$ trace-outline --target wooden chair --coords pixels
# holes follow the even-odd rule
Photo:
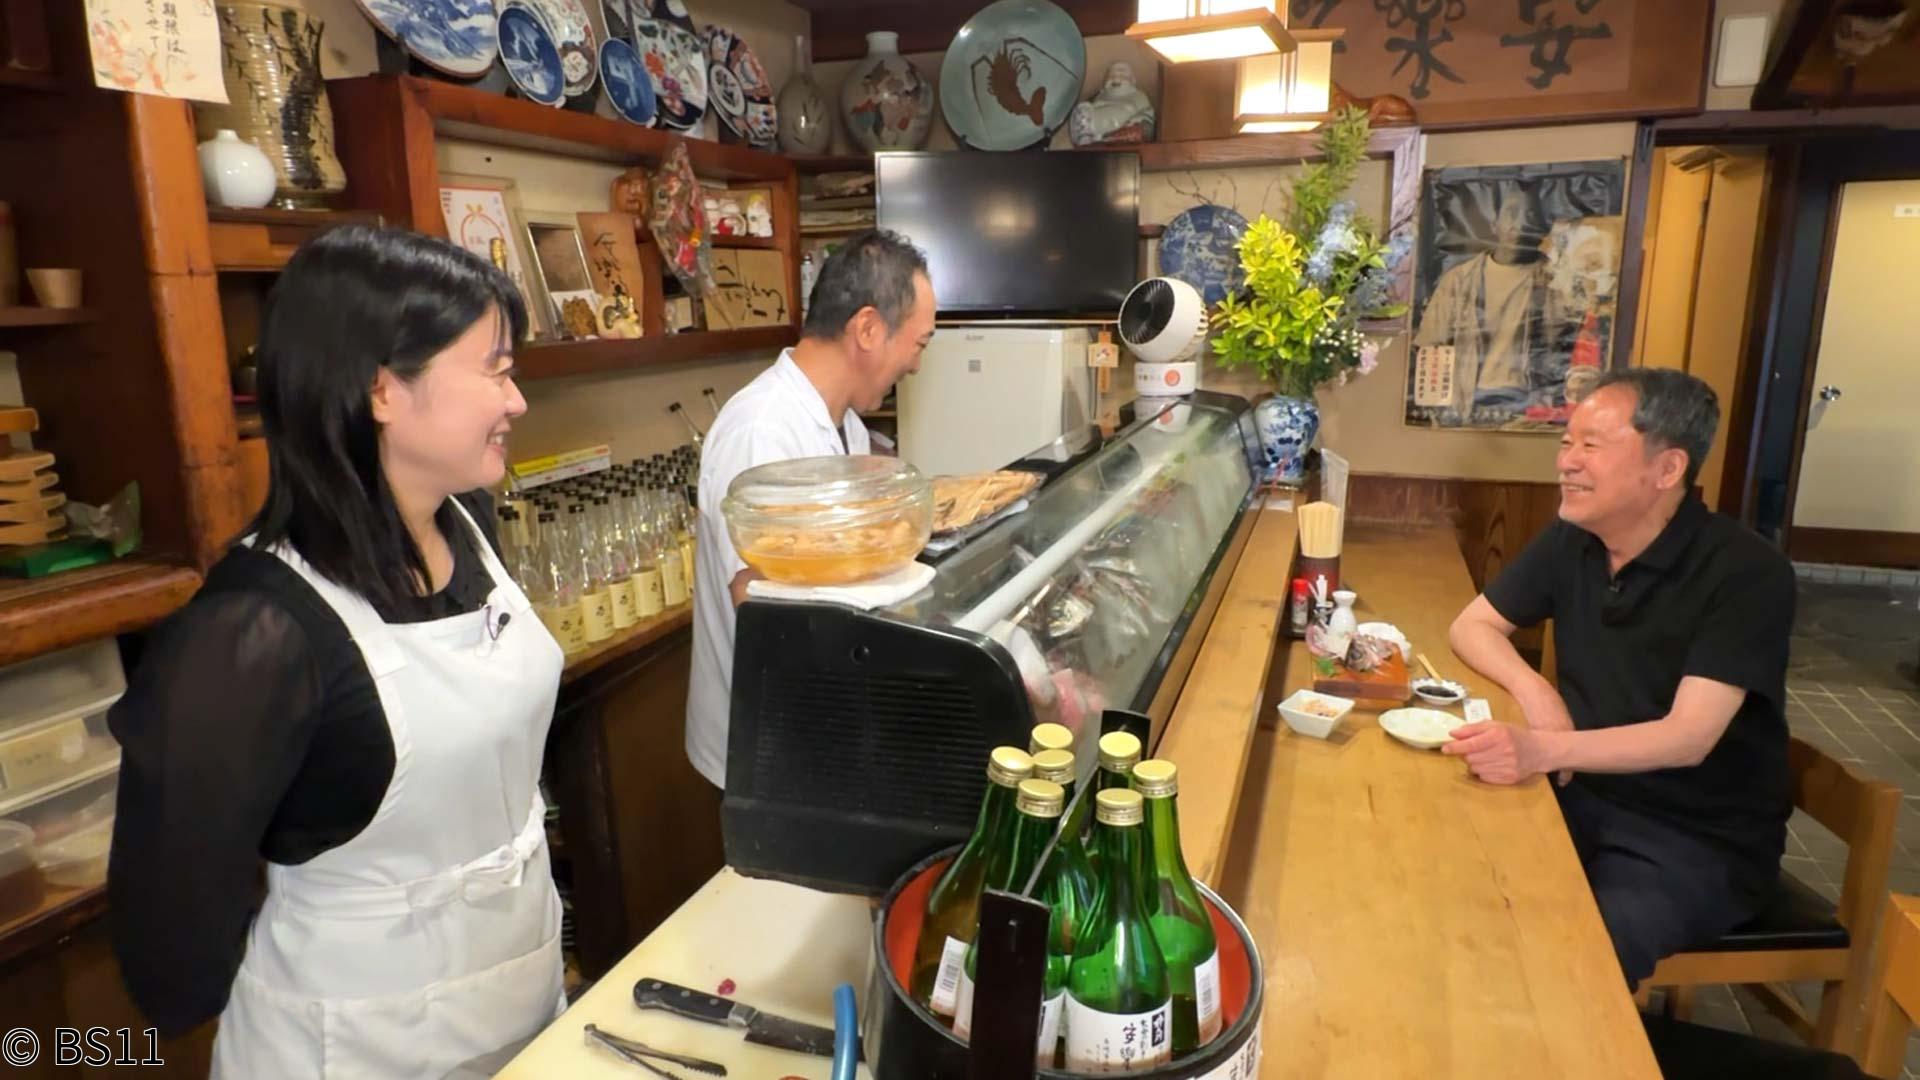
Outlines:
[[[1860,1059],[1866,1006],[1874,997],[1873,935],[1883,903],[1901,796],[1897,787],[1867,778],[1795,737],[1788,744],[1794,803],[1847,844],[1848,852],[1840,902],[1836,906],[1783,870],[1778,900],[1769,909],[1708,947],[1663,959],[1642,987],[1667,987],[1668,1011],[1676,1019],[1686,1019],[1698,985],[1743,984],[1756,986],[1768,1008],[1811,1045]],[[1812,980],[1824,983],[1818,1017],[1809,1016],[1785,983]]]
[[[1920,897],[1894,894],[1887,897],[1876,951],[1879,992],[1867,1003],[1868,1026],[1863,1067],[1870,1075],[1895,1080],[1902,1075],[1910,1035],[1916,1018],[1920,1016]]]

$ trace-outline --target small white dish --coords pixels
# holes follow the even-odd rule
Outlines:
[[[1315,738],[1326,739],[1355,705],[1353,701],[1301,688],[1280,704],[1278,708],[1289,727],[1297,733]],[[1316,707],[1322,711],[1308,711]]]
[[[1390,735],[1408,745],[1425,750],[1438,749],[1452,740],[1451,731],[1468,723],[1462,718],[1432,709],[1415,707],[1390,710],[1378,717],[1380,724]]]
[[[1357,626],[1356,633],[1392,642],[1398,646],[1404,661],[1411,663],[1412,659],[1410,643],[1402,631],[1392,624],[1385,622],[1367,622]]]
[[[1465,686],[1455,681],[1431,678],[1421,678],[1411,683],[1411,690],[1419,699],[1433,704],[1445,706],[1457,705],[1466,699],[1467,693]]]

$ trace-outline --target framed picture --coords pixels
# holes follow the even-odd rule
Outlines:
[[[539,292],[546,298],[545,309],[556,330],[556,336],[568,339],[600,337],[600,296],[595,292],[574,214],[526,211],[522,216]]]
[[[544,304],[539,303],[527,270],[528,258],[523,239],[513,224],[521,209],[516,183],[508,178],[441,173],[440,197],[448,237],[457,245],[494,263],[508,274],[518,288],[529,312],[529,335],[542,336],[551,328],[551,321],[543,316]]]
[[[1405,415],[1409,427],[1558,433],[1574,406],[1593,388],[1605,366],[1614,320],[1623,236],[1626,172],[1623,159],[1533,165],[1473,167],[1428,171],[1424,183]]]
[[[581,212],[577,216],[593,287],[602,300],[600,321],[604,335],[612,337],[635,338],[642,336],[642,315],[648,294],[644,266],[636,239],[637,219],[633,214],[618,212]]]

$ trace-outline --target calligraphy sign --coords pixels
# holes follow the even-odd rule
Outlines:
[[[1531,120],[1567,120],[1694,111],[1702,101],[1712,5],[1671,0],[1288,0],[1290,26],[1343,28],[1346,34],[1336,46],[1335,81],[1354,98],[1396,95],[1411,103],[1424,129]]]
[[[221,46],[214,0],[85,0],[90,49],[96,85],[109,89],[227,104],[228,100],[221,68]]]

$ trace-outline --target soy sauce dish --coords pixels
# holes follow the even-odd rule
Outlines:
[[[1416,680],[1411,685],[1412,692],[1422,700],[1432,704],[1443,705],[1457,704],[1466,697],[1466,689],[1462,684],[1449,680],[1425,678]]]

